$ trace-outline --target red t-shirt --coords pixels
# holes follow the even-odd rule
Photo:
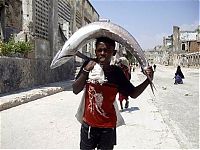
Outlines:
[[[116,127],[117,116],[116,115],[115,109],[113,104],[115,100],[116,95],[118,91],[116,87],[113,85],[105,83],[101,85],[99,84],[87,83],[86,86],[85,103],[85,109],[83,117],[83,120],[88,124],[93,127],[109,128],[113,128]]]

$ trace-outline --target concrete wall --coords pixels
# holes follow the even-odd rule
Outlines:
[[[54,82],[72,79],[74,78],[74,64],[73,59],[61,66],[52,70],[49,68],[51,61],[52,60],[44,59],[30,59],[6,57],[0,57],[0,94],[8,92],[11,92],[16,91],[22,89]]]

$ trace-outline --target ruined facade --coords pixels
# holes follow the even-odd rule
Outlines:
[[[11,34],[15,34],[18,39],[25,40],[31,40],[34,44],[35,48],[33,53],[32,58],[52,58],[63,44],[62,39],[60,39],[59,30],[60,25],[64,34],[68,38],[79,28],[91,22],[97,21],[99,19],[99,15],[93,7],[88,0],[81,0],[77,1],[71,0],[54,0],[56,1],[48,0],[5,0],[0,1],[1,10],[4,9],[1,13],[1,17],[4,21],[1,25],[3,31],[2,35],[4,35],[4,39],[8,40]]]
[[[158,63],[166,65],[172,65],[176,66],[179,65],[187,67],[193,66],[194,67],[199,67],[200,63],[199,64],[200,56],[200,52],[199,54],[200,48],[200,26],[194,31],[181,31],[179,27],[175,26],[173,26],[173,34],[167,37],[163,37],[163,44],[160,48],[147,52],[147,54],[150,58],[151,62]]]
[[[181,46],[181,50],[185,51],[190,53],[197,52],[200,50],[200,45],[199,47],[200,38],[199,40],[197,31],[180,31],[180,39],[181,43],[180,44]]]
[[[0,57],[1,64],[0,65],[0,93],[3,93],[12,91],[33,86],[38,85],[65,80],[72,79],[74,78],[75,61],[77,61],[75,57],[63,65],[59,67],[52,70],[49,68],[51,61],[57,52],[63,45],[66,39],[70,37],[75,31],[86,24],[99,20],[99,15],[88,0],[16,0],[0,0],[0,10],[1,22],[0,26],[1,40],[7,41],[11,35],[14,35],[16,41],[22,40],[25,41],[32,41],[34,48],[32,52],[28,54],[28,59],[23,59],[23,61],[15,58]],[[92,43],[90,43],[81,50],[84,53],[89,53],[92,48]],[[23,65],[19,65],[19,62],[23,63]]]

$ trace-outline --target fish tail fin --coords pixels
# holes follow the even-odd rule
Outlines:
[[[153,94],[155,97],[154,88],[156,90],[155,86],[151,81],[150,86]]]
[[[146,75],[150,83],[150,86],[153,94],[155,97],[154,88],[156,91],[156,88],[152,81],[148,75]]]

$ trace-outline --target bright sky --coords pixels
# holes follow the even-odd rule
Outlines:
[[[168,36],[173,34],[173,26],[179,26],[181,30],[185,30],[192,31],[196,29],[199,24],[199,6],[200,8],[199,0],[89,0],[90,2],[99,14],[101,19],[109,19],[113,22],[121,26],[130,32],[135,38],[139,43],[143,50],[144,49],[153,48],[157,45],[162,45],[163,36]]]

